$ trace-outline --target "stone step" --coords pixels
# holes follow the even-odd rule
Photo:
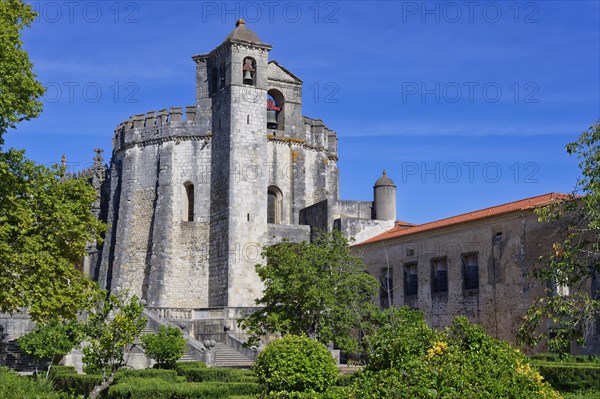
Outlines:
[[[188,362],[197,361],[187,353],[186,353],[177,361],[180,362]]]
[[[9,341],[2,344],[2,348],[0,348],[0,356],[1,364],[15,371],[22,372],[30,372],[35,371],[36,366],[36,362],[34,358],[30,357],[20,350],[20,349],[15,341]],[[40,361],[38,364],[38,371],[47,368],[47,361]]]
[[[243,354],[237,351],[225,344],[220,342],[217,342],[213,350],[215,351],[215,366],[220,367],[249,367],[253,365],[254,361]]]

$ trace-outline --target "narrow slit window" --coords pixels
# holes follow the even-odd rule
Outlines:
[[[194,221],[194,185],[190,182],[186,182],[184,185],[185,192],[183,197],[183,221]]]

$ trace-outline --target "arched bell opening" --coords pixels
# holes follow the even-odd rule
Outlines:
[[[242,77],[244,85],[256,86],[256,61],[251,57],[245,57],[243,61],[242,72]]]
[[[275,89],[270,89],[267,93],[267,129],[285,130],[285,102],[283,94],[279,91]]]

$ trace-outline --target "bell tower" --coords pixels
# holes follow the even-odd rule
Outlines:
[[[210,121],[203,127],[211,133],[211,156],[210,177],[211,187],[209,263],[209,307],[255,307],[254,300],[261,295],[263,287],[255,271],[255,264],[260,262],[260,243],[264,243],[267,233],[267,193],[268,189],[266,116],[268,56],[271,46],[262,42],[255,33],[246,27],[244,20],[238,20],[235,28],[218,47],[208,54],[193,57],[197,64],[197,115]]]

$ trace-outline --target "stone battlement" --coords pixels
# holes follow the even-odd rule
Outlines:
[[[117,126],[113,139],[113,151],[116,152],[122,149],[141,144],[151,144],[159,141],[163,141],[177,137],[182,137],[182,140],[210,136],[210,132],[200,135],[191,128],[195,125],[196,115],[196,106],[187,106],[185,109],[185,119],[184,116],[183,107],[173,107],[156,111],[151,111],[144,114],[138,114],[131,116]]]

